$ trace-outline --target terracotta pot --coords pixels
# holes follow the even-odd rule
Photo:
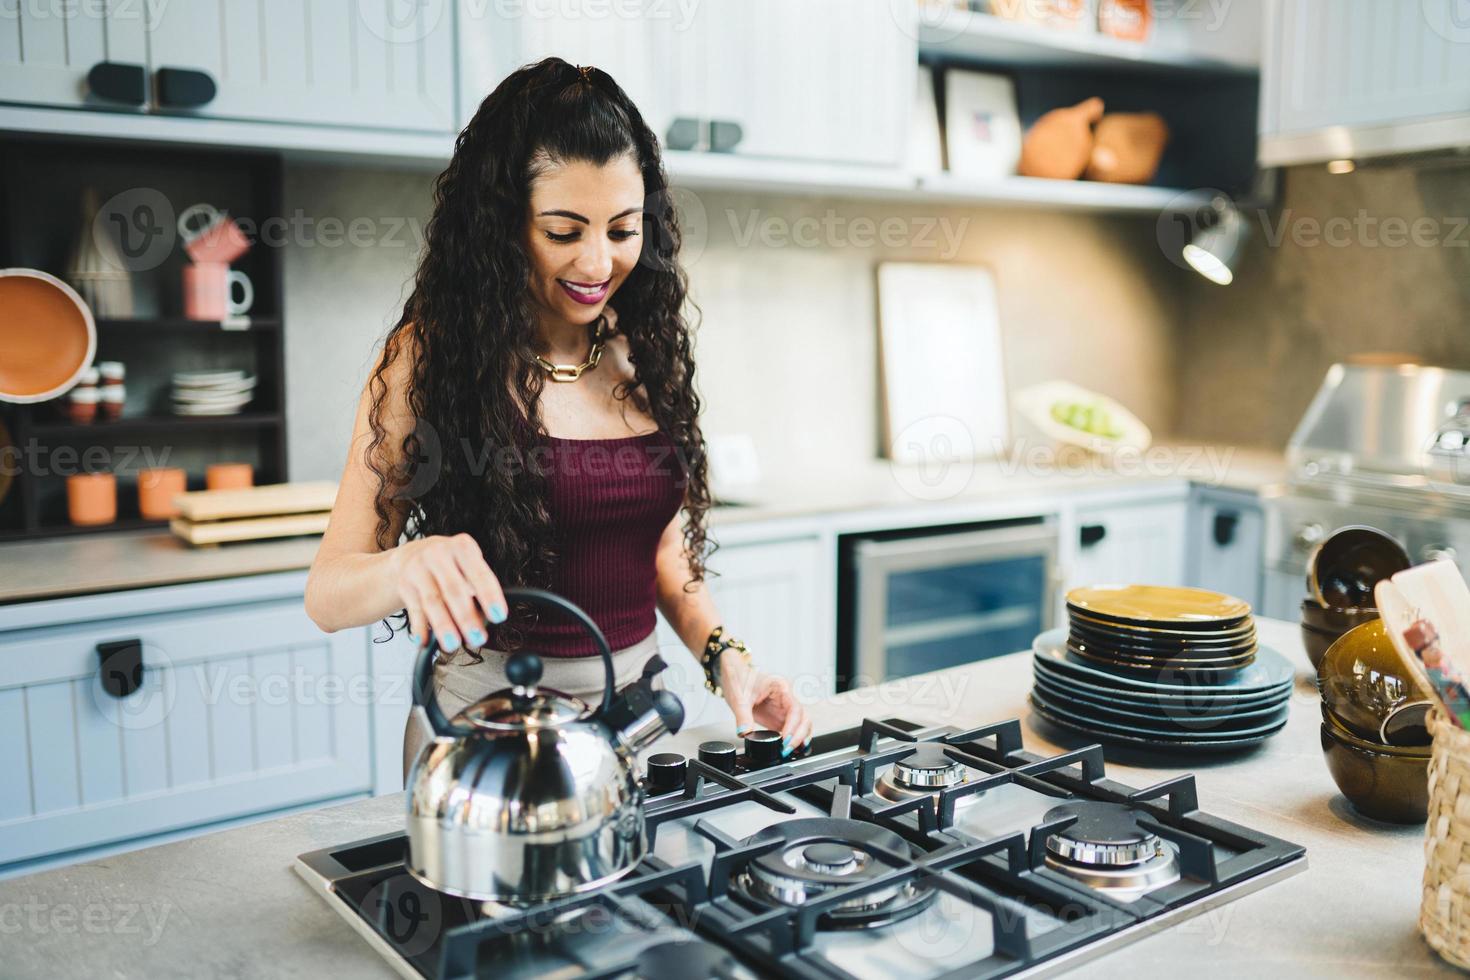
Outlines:
[[[246,489],[253,487],[253,466],[248,463],[222,463],[208,466],[206,470],[206,489],[211,490]]]
[[[117,516],[117,497],[115,476],[110,473],[83,473],[69,476],[66,481],[69,520],[73,525],[82,526],[104,525],[114,522]]]
[[[1082,176],[1093,153],[1094,147],[1093,127],[1103,116],[1105,106],[1100,98],[1091,98],[1075,106],[1053,110],[1040,117],[1027,133],[1017,171],[1023,176],[1053,179],[1075,180]]]
[[[1169,128],[1161,116],[1151,113],[1120,113],[1106,115],[1097,124],[1095,142],[1085,175],[1088,180],[1130,184],[1146,184],[1152,181],[1157,172],[1170,136]]]
[[[187,491],[187,477],[184,470],[176,468],[141,469],[138,478],[139,512],[142,517],[148,520],[166,520],[179,513],[174,497]]]

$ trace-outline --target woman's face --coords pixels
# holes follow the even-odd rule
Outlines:
[[[556,320],[581,324],[593,322],[636,264],[640,254],[644,189],[641,175],[632,155],[623,155],[601,166],[583,161],[548,164],[531,185],[528,252],[531,262],[531,295],[539,307]]]

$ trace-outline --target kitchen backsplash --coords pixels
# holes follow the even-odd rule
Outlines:
[[[1470,167],[1441,165],[1364,168],[1347,175],[1331,175],[1321,166],[1288,170],[1281,202],[1268,215],[1249,214],[1253,235],[1234,285],[1225,289],[1187,276],[1179,337],[1179,436],[1282,448],[1332,362],[1368,351],[1403,352],[1444,367],[1470,368]]]
[[[1023,211],[978,210],[876,202],[702,192],[682,203],[694,216],[686,250],[692,297],[703,312],[697,350],[707,433],[751,435],[767,479],[806,473],[842,474],[873,459],[879,443],[875,268],[884,259],[984,263],[996,275],[1007,381],[1011,390],[1060,376],[1120,398],[1158,431],[1168,431],[1174,410],[1176,329],[1183,275],[1163,260],[1150,221]],[[406,296],[430,203],[429,175],[294,164],[287,170],[286,213],[301,216],[285,261],[291,473],[296,479],[336,478],[344,459],[354,406],[376,345]]]

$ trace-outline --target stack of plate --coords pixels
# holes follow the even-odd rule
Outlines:
[[[258,379],[242,370],[223,370],[200,372],[176,372],[172,377],[172,398],[173,410],[176,415],[193,416],[218,416],[238,414],[251,400]]]
[[[1241,600],[1202,590],[1139,586],[1075,589],[1067,598],[1070,626],[1038,636],[1034,646],[1032,705],[1040,718],[1099,740],[1156,749],[1229,750],[1256,744],[1285,727],[1295,674],[1285,656],[1258,644],[1248,605]]]
[[[1132,585],[1077,588],[1066,595],[1070,626],[1068,646],[1076,658],[1096,666],[1158,675],[1163,672],[1192,674],[1205,681],[1213,681],[1251,665],[1257,650],[1255,626],[1247,602],[1230,596],[1201,589]]]

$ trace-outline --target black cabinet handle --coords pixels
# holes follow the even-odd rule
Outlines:
[[[743,127],[737,122],[726,120],[708,120],[685,117],[678,117],[672,122],[667,133],[666,148],[674,150],[706,150],[710,152],[732,152],[743,138]]]
[[[89,91],[97,98],[128,105],[143,106],[147,101],[147,80],[145,68],[140,64],[109,62],[99,62],[88,71],[87,80]]]
[[[1239,515],[1233,512],[1223,511],[1216,513],[1213,524],[1213,538],[1217,546],[1226,547],[1234,541],[1239,521]]]
[[[117,699],[126,697],[142,686],[144,674],[141,640],[131,639],[98,644],[96,648],[99,659],[99,676],[103,689]]]
[[[1086,548],[1092,547],[1102,541],[1106,535],[1106,526],[1098,524],[1086,525],[1081,527],[1079,537],[1081,547]]]
[[[156,97],[159,105],[174,108],[192,108],[204,105],[213,100],[217,94],[217,87],[213,78],[207,73],[199,70],[166,67],[158,69],[155,75],[157,86]]]

